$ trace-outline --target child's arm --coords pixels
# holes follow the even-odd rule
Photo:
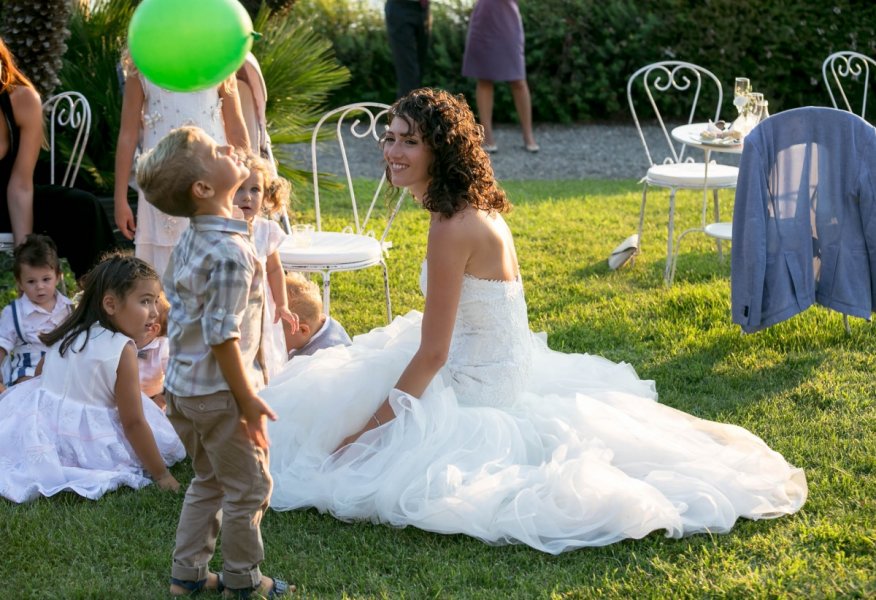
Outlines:
[[[233,76],[219,86],[219,95],[222,100],[222,112],[227,142],[235,147],[243,149],[257,151],[251,148],[249,136],[243,116],[237,86],[237,80]]]
[[[123,349],[117,370],[115,389],[115,398],[125,435],[141,462],[161,489],[175,491],[179,490],[179,484],[167,468],[158,449],[151,429],[143,413],[142,398],[139,382],[139,374],[136,351],[132,343],[127,343]]]
[[[299,322],[298,315],[288,310],[287,292],[285,284],[284,273],[280,259],[279,252],[276,251],[267,256],[266,267],[268,282],[276,307],[276,311],[273,322],[277,323],[281,318],[289,324],[293,335],[298,330]]]
[[[259,397],[253,389],[245,373],[242,357],[237,339],[233,338],[211,347],[213,353],[235,399],[246,423],[247,432],[250,438],[258,447],[265,448],[269,446],[266,417],[276,422],[277,416],[267,403]]]
[[[141,124],[141,115],[145,96],[139,76],[133,75],[126,78],[124,92],[120,126],[115,159],[114,214],[116,224],[122,234],[128,239],[133,239],[136,227],[134,216],[127,199],[129,178],[131,172],[134,154],[139,141]]]

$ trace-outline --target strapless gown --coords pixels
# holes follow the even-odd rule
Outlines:
[[[657,402],[654,382],[639,379],[632,366],[595,356],[551,351],[542,336],[529,332],[522,282],[483,280],[465,276],[448,362],[418,400],[392,388],[419,345],[421,314],[414,311],[355,339],[352,346],[331,348],[291,360],[261,394],[277,412],[280,420],[268,424],[271,441],[272,506],[276,511],[312,507],[346,521],[362,520],[473,536],[491,544],[524,543],[552,555],[583,546],[599,546],[661,530],[671,538],[699,532],[726,533],[740,516],[752,519],[772,518],[798,511],[808,495],[805,475],[753,434],[737,426],[702,420]],[[331,454],[345,436],[360,429],[388,395],[397,418],[363,435],[356,444]]]

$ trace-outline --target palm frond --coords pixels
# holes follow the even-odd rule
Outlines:
[[[262,37],[254,44],[253,51],[260,63],[268,91],[266,113],[268,132],[274,146],[279,172],[299,188],[310,181],[311,173],[301,168],[291,151],[284,149],[283,145],[309,142],[313,126],[325,110],[325,104],[331,92],[350,80],[349,71],[336,61],[330,42],[314,32],[308,18],[302,18],[296,10],[271,18],[264,5],[254,21],[254,28],[262,33]]]

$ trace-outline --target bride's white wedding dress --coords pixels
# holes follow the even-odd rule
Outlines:
[[[737,426],[702,420],[658,403],[653,382],[639,379],[631,366],[588,355],[557,353],[529,331],[522,282],[483,280],[465,276],[448,362],[419,400],[391,389],[419,345],[421,314],[416,312],[395,319],[390,325],[356,337],[352,346],[331,348],[293,359],[261,394],[280,415],[269,427],[274,488],[270,506],[279,511],[313,506],[344,520],[367,520],[446,533],[464,533],[494,544],[521,542],[550,553],[642,537],[657,529],[674,538],[697,532],[727,532],[739,516],[757,520],[797,512],[808,494],[805,475],[753,434]],[[388,395],[398,418],[364,434],[357,443],[331,455],[343,438],[361,428]]]

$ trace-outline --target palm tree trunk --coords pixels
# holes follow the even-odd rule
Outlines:
[[[60,82],[58,76],[62,63],[62,58],[67,48],[66,41],[70,34],[68,25],[72,10],[73,0],[5,0],[0,17],[0,34],[13,54],[20,69],[34,84],[41,95],[45,98],[58,87]]]

